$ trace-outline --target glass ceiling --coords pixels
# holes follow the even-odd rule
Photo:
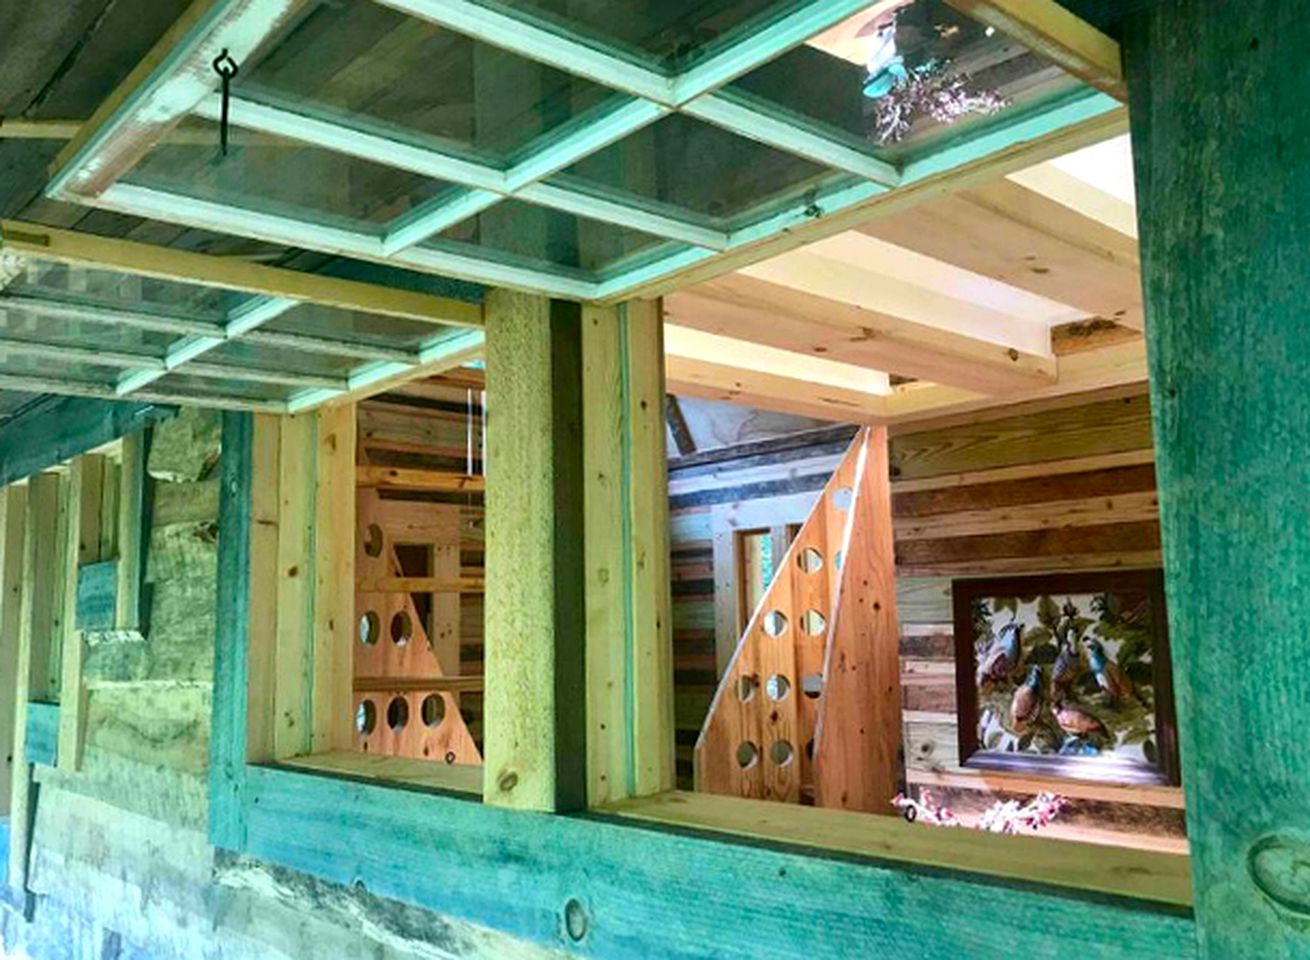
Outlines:
[[[278,0],[217,0],[214,9],[68,158],[50,188],[51,195],[129,213],[498,285],[520,287],[577,299],[614,297],[732,250],[1032,137],[1115,110],[1120,105],[940,0],[755,0],[523,0],[315,0],[290,7]],[[239,66],[231,85],[229,150],[218,150],[224,100],[212,63],[225,51]]]
[[[252,294],[197,277],[189,282],[15,252],[16,243],[0,244],[5,248],[0,284],[0,395],[58,394],[137,399],[278,412],[300,411],[481,344],[482,330],[465,326],[476,321],[477,307],[406,291],[402,307],[387,299],[390,290],[349,283],[349,295],[374,311],[341,306],[343,281],[296,274],[287,289],[303,290],[305,284],[323,286],[328,305],[307,297]],[[294,272],[257,266],[271,285]],[[200,261],[227,259],[190,254],[186,269],[198,274]],[[132,248],[140,260],[141,245],[99,240]]]

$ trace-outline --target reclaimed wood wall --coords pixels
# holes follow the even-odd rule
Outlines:
[[[1010,793],[1031,794],[1051,785],[1039,779],[979,773],[958,767],[950,584],[953,577],[1159,566],[1160,548],[1148,399],[1141,391],[1120,392],[1054,405],[1024,405],[903,428],[891,438],[891,466],[897,557],[907,777],[911,791],[927,787],[961,811],[975,811]],[[692,750],[717,679],[716,644],[735,643],[731,556],[734,531],[783,526],[802,520],[839,459],[849,430],[827,430],[801,435],[796,443],[753,444],[674,461],[671,470],[678,760],[680,785],[690,787]],[[1076,802],[1052,832],[1167,849],[1184,849],[1181,792],[1174,789],[1060,785]]]

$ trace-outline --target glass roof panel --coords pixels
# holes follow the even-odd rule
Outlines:
[[[220,154],[218,124],[192,116],[149,153],[124,177],[125,182],[219,203],[381,235],[387,223],[429,199],[452,189],[448,184],[412,173],[279,137],[232,128],[227,157]]]
[[[264,331],[307,335],[345,343],[394,349],[417,349],[423,342],[448,330],[445,326],[402,318],[327,307],[319,304],[307,303],[296,307],[259,328]]]
[[[677,245],[645,233],[514,200],[505,200],[446,230],[424,246],[433,249],[475,254],[502,262],[538,269],[561,268],[591,274],[636,257],[649,255],[656,250],[674,249]]]
[[[752,141],[682,114],[672,114],[564,170],[553,182],[617,199],[626,197],[647,208],[702,222],[706,226],[723,229],[732,218],[783,193],[803,193],[831,175],[829,169],[799,157]]]
[[[123,371],[118,367],[15,353],[0,344],[0,374],[36,378],[52,381],[51,392],[59,392],[54,381],[69,381],[106,386],[114,386]]]
[[[120,324],[76,318],[52,317],[36,311],[13,307],[0,296],[0,343],[11,341],[106,350],[161,358],[169,346],[178,339],[177,334],[137,329]]]
[[[233,85],[235,95],[329,119],[344,119],[414,142],[429,141],[499,166],[531,141],[614,96],[610,89],[395,11],[370,0],[335,0],[313,3],[289,27],[265,42],[252,60],[242,65]]]
[[[38,298],[85,305],[132,310],[182,318],[220,322],[233,309],[249,299],[249,295],[238,291],[203,286],[59,262],[28,259],[23,270],[0,291],[0,306],[5,298]]]
[[[767,105],[774,114],[894,163],[1024,111],[1050,102],[1082,87],[1080,82],[1008,38],[951,7],[945,0],[910,0],[895,7],[881,2],[734,82],[725,91],[730,98]]]
[[[223,344],[204,354],[199,360],[212,363],[265,371],[345,378],[353,368],[365,361],[354,358],[287,350],[277,347],[234,340]]]
[[[303,387],[194,376],[186,373],[184,366],[143,388],[142,392],[172,393],[203,399],[231,398],[254,401],[285,401],[292,395],[301,391]]]
[[[625,4],[620,13],[612,0],[517,0],[513,3],[479,0],[485,7],[499,8],[521,17],[526,9],[540,22],[577,37],[592,46],[608,50],[654,69],[672,74],[682,72],[718,50],[743,33],[802,5],[798,2],[763,2],[759,0],[654,0]]]

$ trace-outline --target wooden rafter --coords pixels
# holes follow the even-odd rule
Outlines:
[[[1066,9],[1054,0],[947,0],[952,6],[1007,35],[1076,77],[1122,101],[1128,100],[1119,44]]]

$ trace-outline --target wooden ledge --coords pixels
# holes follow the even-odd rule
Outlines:
[[[676,791],[649,798],[626,801],[599,808],[601,812],[642,821],[814,848],[819,850],[1074,889],[1188,908],[1193,904],[1189,856],[1178,854],[1136,850],[1034,836],[1013,836],[911,824],[900,818],[714,795]]]
[[[400,757],[383,756],[351,751],[333,751],[308,756],[284,759],[277,762],[280,767],[401,784],[445,791],[470,794],[480,798],[483,786],[483,770],[482,766],[454,765]]]

